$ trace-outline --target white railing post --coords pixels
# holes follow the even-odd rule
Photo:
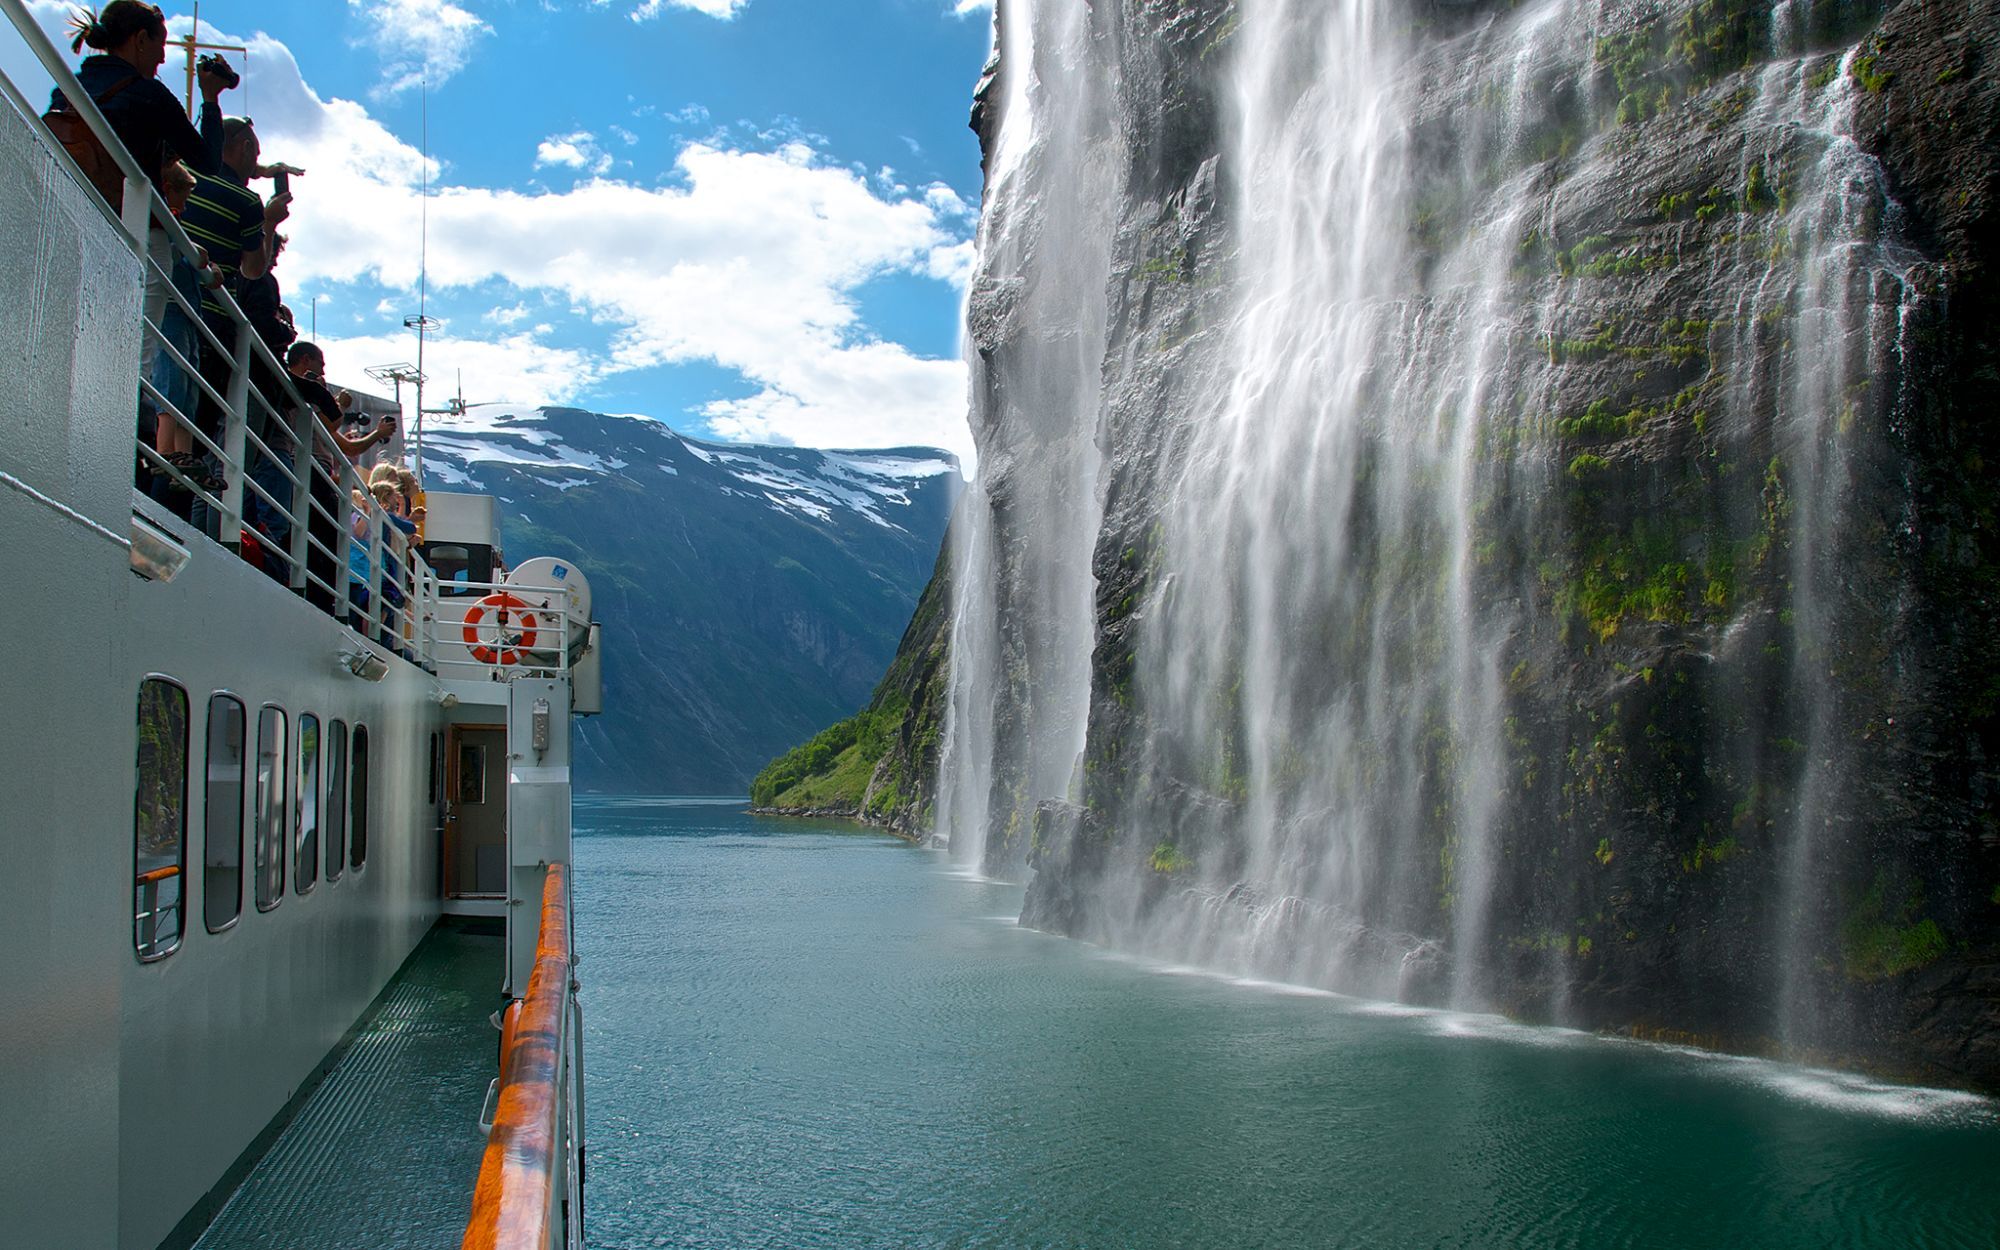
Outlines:
[[[237,325],[232,366],[225,396],[224,427],[218,433],[225,460],[222,470],[227,480],[222,500],[224,512],[217,520],[217,540],[235,549],[240,540],[244,493],[243,476],[247,471],[244,432],[250,400],[248,363],[251,355],[248,327]]]
[[[135,179],[128,170],[123,180],[122,207],[120,213],[121,225],[134,241],[141,257],[147,256],[150,250],[148,240],[151,227],[152,191],[150,183],[142,179]]]
[[[348,619],[351,608],[351,580],[349,572],[352,538],[348,508],[342,507],[337,510],[338,521],[334,555],[335,619],[345,624]]]
[[[422,614],[418,619],[418,633],[417,646],[420,665],[435,672],[435,627],[438,599],[436,574],[426,563],[419,573],[419,587]]]
[[[382,540],[381,523],[376,520],[378,509],[371,505],[362,514],[368,531],[366,539],[370,553],[369,622],[370,628],[368,632],[370,641],[379,641],[388,617],[384,601],[384,589],[390,582],[385,576],[384,562],[388,553],[386,544]]]
[[[240,346],[237,352],[237,371],[231,376],[223,427],[218,441],[224,456],[223,470],[226,480],[220,499],[222,504],[218,540],[232,550],[239,550],[247,501],[251,496],[245,484],[249,468],[246,433],[249,396],[247,377],[248,348]]]
[[[296,480],[290,509],[293,519],[289,547],[294,563],[291,580],[292,590],[310,597],[308,573],[310,557],[310,533],[313,513],[312,506],[314,431],[318,418],[307,403],[289,410],[293,443],[293,469]],[[239,327],[239,334],[251,333],[246,327]]]

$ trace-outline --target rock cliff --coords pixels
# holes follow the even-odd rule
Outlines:
[[[998,54],[974,106],[989,175],[970,323],[981,472],[953,529],[956,579],[935,812],[938,836],[991,871],[1030,877],[1024,922],[1060,933],[1367,993],[2000,1088],[2000,821],[1996,820],[1995,422],[2000,363],[1989,271],[2000,251],[2000,3],[1855,0],[1559,0],[1514,4],[1412,0],[1001,0]]]

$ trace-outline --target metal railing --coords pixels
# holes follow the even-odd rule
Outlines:
[[[182,935],[181,911],[185,893],[182,883],[182,868],[177,862],[137,873],[135,880],[135,948],[141,961],[146,962],[161,958],[178,948]],[[170,889],[171,896],[163,903],[160,896]],[[170,927],[165,923],[168,916],[174,918]]]
[[[473,1198],[472,1214],[462,1241],[462,1250],[549,1250],[582,1244],[582,1201],[579,1044],[581,1017],[575,997],[567,872],[561,863],[547,865],[535,962],[525,997],[510,1007],[505,1016],[499,1097]]]
[[[181,288],[204,271],[201,254],[21,0],[0,0],[0,10],[125,176],[121,210],[113,210],[39,121],[41,110],[2,74],[0,92],[112,222],[143,268],[142,363],[137,401],[155,414],[157,444],[166,442],[162,427],[183,434],[211,470],[198,478],[142,437],[135,437],[137,463],[183,505],[188,522],[357,631],[417,663],[427,663],[426,634],[414,627],[411,610],[435,577],[369,492],[365,482],[227,289],[207,289],[226,314],[234,342],[226,342],[202,315],[199,285],[193,295]]]
[[[559,676],[569,670],[573,645],[586,635],[572,632],[569,588],[543,587],[497,582],[431,582],[436,593],[423,604],[424,653],[437,675],[489,680],[531,675]]]

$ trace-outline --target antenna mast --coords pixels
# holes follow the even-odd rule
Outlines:
[[[185,108],[191,118],[195,116],[195,90],[197,74],[197,52],[204,50],[211,51],[248,53],[245,46],[202,43],[198,41],[199,23],[199,2],[194,5],[189,34],[182,40],[174,41],[184,50],[185,64]]]
[[[427,84],[427,79],[420,84],[420,138],[422,149],[420,196],[420,305],[418,315],[404,319],[405,327],[416,329],[418,345],[415,375],[416,397],[416,417],[414,425],[414,461],[413,472],[419,492],[423,487],[423,390],[425,379],[423,364],[427,332],[438,327],[438,323],[427,316],[427,250],[428,172]]]

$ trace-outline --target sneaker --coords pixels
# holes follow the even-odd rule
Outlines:
[[[200,485],[202,478],[202,468],[199,458],[191,451],[168,453],[165,458],[167,466],[191,482]],[[168,476],[156,463],[153,467],[155,472],[163,477]]]

